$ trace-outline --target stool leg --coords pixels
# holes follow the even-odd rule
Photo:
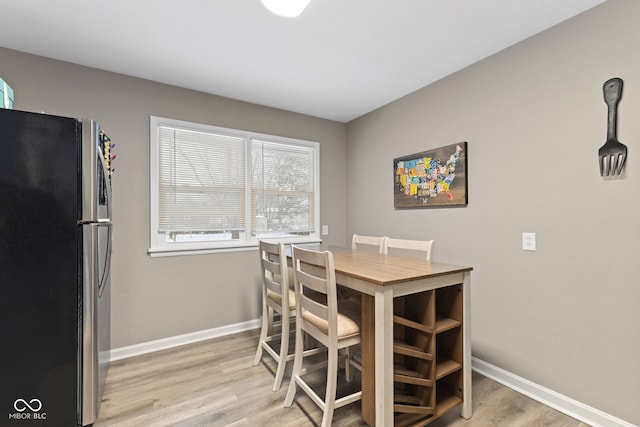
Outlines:
[[[345,377],[347,382],[352,382],[353,378],[353,375],[351,363],[352,355],[351,351],[351,347],[346,347],[345,350],[346,357],[345,364]]]
[[[285,400],[284,405],[285,407],[289,407],[292,405],[296,392],[296,379],[300,374],[302,367],[304,347],[304,338],[302,335],[302,331],[297,321],[296,322],[295,351],[294,361],[293,368],[290,381],[289,386]]]
[[[287,360],[289,345],[289,336],[290,324],[289,317],[282,314],[281,317],[282,321],[281,332],[281,341],[278,365],[275,376],[275,380],[272,391],[277,391],[281,386]]]
[[[332,420],[335,404],[337,384],[338,362],[338,349],[334,349],[328,352],[327,381],[327,385],[325,399],[325,404],[321,427],[330,427]]]
[[[257,365],[260,361],[262,356],[263,350],[263,345],[265,342],[269,328],[269,317],[267,311],[268,311],[266,305],[263,305],[262,325],[260,334],[258,346],[253,362],[253,366]]]

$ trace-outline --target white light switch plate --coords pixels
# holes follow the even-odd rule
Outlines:
[[[325,236],[329,234],[328,227],[328,225],[323,225],[322,228],[322,235]]]
[[[526,251],[536,251],[536,233],[524,232],[522,234],[522,249]]]

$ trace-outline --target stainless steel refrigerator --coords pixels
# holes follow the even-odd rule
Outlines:
[[[111,211],[111,142],[95,121],[4,109],[0,109],[0,426],[91,426],[97,417],[109,363],[110,339],[110,271],[112,234]]]

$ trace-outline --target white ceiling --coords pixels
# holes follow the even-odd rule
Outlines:
[[[1,0],[0,46],[79,64],[332,120],[347,122],[403,96],[603,2],[605,0],[314,0],[300,18],[281,18],[266,11],[258,0]]]

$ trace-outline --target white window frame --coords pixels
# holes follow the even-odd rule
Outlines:
[[[251,164],[252,160],[251,143],[253,139],[264,140],[270,142],[312,148],[314,155],[314,219],[313,232],[306,236],[289,237],[276,235],[263,236],[267,239],[275,239],[288,243],[307,243],[320,242],[320,192],[319,161],[320,155],[318,142],[295,139],[190,122],[154,116],[150,116],[150,247],[148,251],[151,256],[167,256],[235,251],[255,250],[258,246],[258,237],[251,232],[252,222],[251,213],[252,171]],[[159,226],[159,130],[160,126],[166,126],[203,132],[218,133],[242,137],[245,141],[246,164],[245,173],[245,229],[240,239],[202,242],[168,242],[164,233],[158,232]]]

